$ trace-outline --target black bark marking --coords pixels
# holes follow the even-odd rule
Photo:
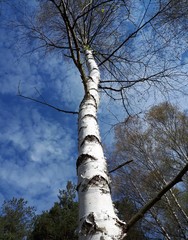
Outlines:
[[[95,70],[99,71],[99,69],[95,67],[94,68],[93,67],[91,71]]]
[[[97,186],[102,184],[103,185],[108,185],[108,184],[107,180],[103,177],[99,175],[94,176],[92,179],[89,180],[88,185],[89,186]]]
[[[83,223],[81,229],[81,233],[85,235],[86,235],[96,232],[97,228],[96,221],[95,223],[95,218],[93,213],[90,213],[87,217]]]
[[[101,145],[102,145],[99,139],[94,135],[87,135],[82,142],[80,146],[84,146],[82,145],[86,142],[85,141],[91,142],[95,142],[96,144],[96,142],[100,144]]]
[[[85,115],[80,119],[79,119],[81,122],[84,118],[89,117],[94,118],[96,122],[98,122],[96,117],[93,115],[91,114],[87,114]]]
[[[87,81],[91,81],[90,80],[93,82],[94,82],[93,78],[90,76],[88,76]]]
[[[80,104],[80,108],[79,106],[80,110],[83,104],[84,105],[86,101],[90,99],[91,97],[90,98],[88,91],[84,96]]]
[[[95,157],[88,154],[82,154],[78,157],[76,165],[78,170],[78,167],[89,159],[94,160],[94,161],[97,160]]]
[[[82,132],[80,131],[87,128],[86,126],[82,126],[79,130],[78,133]]]
[[[78,192],[81,185],[81,183],[79,183],[76,188],[77,193]]]
[[[87,91],[85,95],[84,96],[84,97],[81,102],[80,105],[80,109],[81,109],[83,105],[87,104],[87,100],[91,100],[94,99],[95,103],[95,104],[97,107],[96,102],[96,101],[94,97]]]
[[[86,183],[82,185],[82,187],[81,191],[83,192],[84,191],[88,191],[86,190],[90,188],[88,187],[99,187],[100,191],[103,193],[107,193],[107,191],[103,191],[106,186],[108,186],[109,190],[110,190],[108,182],[105,178],[100,175],[96,175],[94,176]]]
[[[95,98],[92,94],[88,93],[90,92],[88,90],[85,95],[80,104],[79,109],[83,108],[81,107],[87,104],[87,100],[92,100],[93,98],[95,105],[96,109],[97,107],[97,102]]]
[[[89,91],[94,90],[98,93],[98,89],[94,88],[90,88]]]
[[[94,106],[92,107],[96,108],[96,105],[91,103],[85,103],[84,106],[81,107],[80,110],[81,111],[86,109],[88,105],[89,106]]]
[[[94,96],[91,94],[90,95],[93,99],[95,103],[97,109],[97,105],[98,105],[96,100]]]

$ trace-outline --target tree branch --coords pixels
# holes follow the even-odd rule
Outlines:
[[[153,205],[157,203],[162,197],[168,191],[176,184],[181,181],[182,181],[182,177],[185,175],[188,170],[188,162],[185,166],[179,173],[170,183],[166,184],[162,190],[152,199],[144,206],[140,209],[138,213],[133,216],[129,221],[126,226],[126,232],[128,232],[131,227],[138,221],[142,218],[145,213],[153,207]]]
[[[126,165],[132,162],[134,160],[130,160],[128,161],[127,161],[122,164],[121,164],[115,168],[109,171],[109,173],[111,173]]]
[[[18,86],[18,96],[26,99],[31,100],[38,103],[45,105],[56,110],[60,112],[71,114],[78,114],[78,112],[64,110],[54,106],[48,103],[43,99],[43,101],[37,100],[39,99],[34,99],[34,98],[22,95]],[[37,91],[38,93],[38,90]]]
[[[106,57],[103,61],[99,63],[99,66],[103,65],[103,64],[111,58],[117,51],[123,47],[125,43],[129,41],[131,38],[135,37],[137,33],[141,30],[148,24],[151,22],[159,15],[165,10],[170,3],[172,1],[169,1],[166,5],[155,14],[148,20],[144,23],[142,25],[140,24],[137,29],[128,36],[121,44],[108,55],[108,57]]]

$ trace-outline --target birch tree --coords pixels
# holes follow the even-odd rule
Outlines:
[[[183,1],[165,0],[161,1],[113,0],[38,0],[30,16],[25,17],[25,12],[29,12],[30,8],[24,7],[24,17],[17,19],[21,22],[17,27],[24,29],[23,34],[30,39],[28,47],[31,47],[31,40],[35,40],[35,44],[31,51],[44,48],[46,52],[54,51],[61,52],[64,58],[72,60],[80,75],[84,90],[84,96],[77,112],[57,108],[43,101],[36,99],[34,100],[65,113],[78,114],[78,141],[79,155],[77,161],[79,208],[79,240],[92,239],[121,239],[126,235],[127,225],[118,218],[113,205],[110,192],[110,181],[98,126],[97,115],[100,99],[99,90],[115,101],[130,115],[132,101],[133,91],[138,101],[144,94],[148,95],[149,91],[158,88],[163,92],[172,89],[178,89],[184,85],[187,74],[185,68],[186,62],[180,60],[185,50],[184,39],[186,32],[186,26],[182,27],[187,20],[186,10],[181,6],[187,4]],[[22,93],[19,85],[18,93],[21,97],[30,98]],[[174,28],[173,23],[177,23],[179,27]],[[181,41],[180,45],[177,40]]]
[[[148,113],[142,118],[135,117],[129,120],[125,123],[119,124],[116,128],[116,150],[114,154],[112,163],[116,161],[124,161],[129,157],[133,162],[117,171],[114,177],[116,193],[120,196],[126,197],[137,206],[143,205],[157,193],[163,186],[167,184],[187,162],[187,115],[180,111],[174,106],[165,102],[150,109]],[[159,238],[172,239],[186,239],[188,218],[186,205],[183,200],[186,196],[187,188],[187,176],[184,176],[183,181],[176,187],[168,191],[158,204],[155,205],[141,222],[143,228],[146,229],[146,233],[156,234]]]

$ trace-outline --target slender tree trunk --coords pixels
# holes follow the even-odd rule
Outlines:
[[[154,174],[155,178],[160,182],[161,181],[164,185],[164,186],[167,185],[167,182],[164,177],[161,171],[158,169],[157,168],[155,164],[151,158],[147,157],[147,159],[153,167],[155,171]],[[187,222],[188,224],[188,217],[187,215],[179,203],[178,200],[174,194],[172,190],[173,189],[169,189],[169,193],[171,196],[176,205],[183,216]],[[170,200],[168,196],[165,195],[165,197],[169,206],[169,208],[181,229],[181,222],[180,224],[179,220],[178,216],[173,208]],[[163,186],[161,186],[161,190],[163,187]]]
[[[157,214],[154,213],[152,209],[150,209],[150,212],[152,216],[155,220],[157,224],[161,230],[165,238],[165,240],[171,240],[171,238],[168,233],[165,229],[163,225],[159,219],[157,218]]]
[[[116,215],[114,207],[112,202],[110,190],[110,180],[108,174],[107,167],[100,138],[99,129],[97,119],[97,111],[99,103],[99,96],[98,87],[100,79],[100,73],[97,65],[95,61],[91,50],[86,50],[85,54],[86,58],[89,75],[84,84],[85,86],[85,95],[80,105],[78,125],[79,137],[79,156],[77,162],[78,181],[79,211],[79,239],[82,240],[110,240],[121,239],[125,236],[123,232],[125,224],[124,222],[120,221]]]
[[[165,238],[165,239],[170,240],[171,240],[171,239],[168,233],[160,221],[157,216],[151,208],[149,211],[152,216],[156,222],[159,227]],[[143,204],[146,204],[146,202],[140,191],[136,185],[135,185],[133,181],[131,181],[139,196],[143,202]]]

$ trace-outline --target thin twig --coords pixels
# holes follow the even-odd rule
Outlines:
[[[46,102],[41,101],[33,98],[31,97],[25,96],[21,94],[19,93],[21,92],[18,92],[18,96],[19,96],[26,99],[31,100],[38,103],[45,105],[56,110],[60,112],[71,114],[78,114],[78,112],[64,110],[54,106]]]
[[[108,172],[111,173],[124,166],[132,162],[134,160],[130,160],[128,161],[127,161],[113,169]]]
[[[45,100],[37,89],[36,87],[35,89],[39,95],[42,99],[44,101],[41,101],[37,99],[27,96],[22,95],[22,94],[20,90],[21,81],[20,79],[18,86],[18,96],[26,99],[31,100],[38,103],[45,105],[56,110],[60,112],[71,114],[78,114],[78,112],[73,111],[69,111],[61,109],[50,104],[45,101]]]
[[[38,89],[35,87],[34,87],[36,91],[42,99],[44,103],[46,103],[45,99],[43,97],[40,93]]]

